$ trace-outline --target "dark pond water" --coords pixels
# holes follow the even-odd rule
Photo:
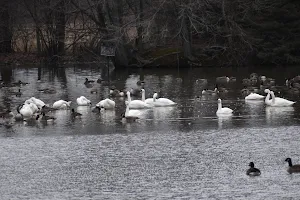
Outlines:
[[[10,127],[0,126],[0,174],[1,178],[0,191],[1,199],[222,199],[266,199],[299,198],[300,173],[291,175],[286,172],[287,165],[284,161],[286,157],[291,157],[295,163],[300,162],[299,140],[300,106],[298,102],[292,107],[266,107],[263,101],[245,102],[244,97],[241,93],[243,78],[248,78],[252,72],[274,78],[278,86],[284,86],[285,79],[299,75],[300,67],[265,69],[235,68],[175,69],[119,70],[115,71],[111,70],[108,77],[107,69],[96,65],[78,65],[52,70],[45,68],[27,68],[1,69],[2,78],[6,85],[0,89],[0,109],[10,109],[16,113],[16,107],[27,99],[33,96],[51,105],[59,99],[72,100],[72,107],[84,115],[79,119],[72,120],[70,110],[62,110],[49,113],[57,118],[54,124],[29,123],[17,122]],[[154,91],[158,92],[160,97],[166,97],[178,103],[176,107],[159,107],[143,110],[140,121],[132,123],[122,123],[120,115],[125,111],[125,98],[115,97],[116,109],[112,111],[91,112],[94,105],[104,98],[109,97],[109,89],[112,85],[119,89],[137,88],[137,80],[145,80],[146,97],[151,97]],[[216,95],[201,95],[204,88],[213,89],[219,76],[237,77],[237,82],[226,86],[229,92]],[[234,109],[233,115],[228,117],[216,117],[217,101],[218,97],[222,98],[222,105]],[[245,173],[251,160],[263,171],[260,177],[249,178]],[[91,107],[76,106],[76,98],[80,96],[85,96],[93,102]],[[95,83],[92,88],[87,88],[84,84],[85,78],[96,80],[100,77],[104,80],[101,84]],[[8,84],[19,80],[30,83],[20,87],[22,95],[17,97],[15,93],[19,88]],[[287,99],[298,101],[298,96],[286,96]],[[52,90],[51,94],[38,91],[46,88]],[[208,85],[201,84],[201,79],[208,79]],[[98,93],[90,94],[95,88]]]

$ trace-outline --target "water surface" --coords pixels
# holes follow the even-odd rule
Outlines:
[[[50,114],[57,118],[56,123],[47,125],[38,123],[28,124],[16,123],[10,128],[0,126],[0,174],[1,178],[0,191],[1,199],[222,199],[267,199],[300,198],[300,193],[297,186],[300,181],[300,177],[296,174],[291,175],[286,172],[287,165],[284,161],[286,157],[291,157],[295,163],[300,163],[299,147],[299,106],[298,102],[292,108],[278,108],[266,107],[263,102],[245,102],[241,93],[241,80],[253,72],[275,78],[278,85],[284,85],[284,78],[297,75],[297,68],[269,70],[265,69],[255,70],[246,68],[240,69],[212,69],[214,68],[174,70],[163,69],[110,71],[110,77],[105,67],[87,65],[83,66],[72,66],[55,70],[18,67],[9,72],[1,71],[2,79],[8,82],[21,81],[31,83],[21,87],[22,97],[17,97],[13,94],[20,87],[2,87],[0,91],[0,109],[9,108],[15,112],[17,105],[34,96],[50,104],[60,99],[73,100],[72,107],[83,114],[82,119],[71,120],[69,110],[57,111]],[[140,79],[145,81],[146,96],[150,98],[155,90],[162,97],[166,97],[178,103],[177,107],[147,109],[142,111],[143,115],[139,121],[134,123],[121,123],[120,114],[125,111],[124,98],[113,98],[116,102],[116,110],[91,113],[92,107],[76,107],[76,98],[82,95],[90,99],[94,105],[104,98],[109,97],[109,89],[112,84],[119,89],[137,88],[136,83]],[[206,77],[208,81],[208,88],[213,89],[217,76],[236,76],[238,84],[234,84],[229,87],[230,93],[223,96],[201,96],[203,86],[196,81]],[[216,117],[217,101],[219,97],[223,99],[223,105],[234,109],[234,116]],[[262,176],[252,178],[245,175],[249,161],[253,161],[262,172]],[[96,81],[100,76],[104,81],[100,84],[95,83],[98,94],[90,94],[90,89],[83,84],[85,77]],[[56,91],[52,94],[47,94],[37,91],[46,88]],[[298,97],[288,98],[297,101]]]

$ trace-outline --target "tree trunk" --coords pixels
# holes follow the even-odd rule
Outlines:
[[[10,22],[9,7],[8,5],[9,1],[5,1],[1,3],[0,4],[0,53],[8,53],[12,52],[12,48],[11,44],[12,38],[12,33],[10,27]]]
[[[144,0],[140,0],[139,3],[138,21],[137,28],[137,33],[138,37],[137,35],[136,45],[139,51],[142,51],[143,49],[142,36],[143,32],[143,28],[142,23],[144,19]]]
[[[36,37],[37,53],[39,55],[41,55],[42,48],[41,47],[41,42],[40,27],[39,22],[37,22],[37,9],[36,0],[34,0],[33,5],[34,3],[33,8],[34,8],[33,11],[33,15],[35,19],[36,23],[35,28],[36,28],[35,33],[36,31]]]
[[[114,40],[118,40],[116,42],[116,52],[114,60],[114,63],[116,67],[121,66],[128,66],[129,62],[128,56],[124,43],[124,37],[121,30],[117,30],[115,34],[116,34]],[[117,0],[113,0],[112,3],[112,8],[107,12],[111,11],[110,15],[108,16],[111,16],[112,24],[121,29],[121,28],[123,24],[122,18],[123,12],[122,5],[123,1]]]
[[[231,35],[229,28],[228,21],[226,14],[225,7],[225,0],[222,0],[222,15],[225,25],[225,29],[226,33],[230,36],[227,37],[229,45],[228,43],[228,45],[231,46],[232,42]]]
[[[182,26],[182,30],[181,34],[183,42],[183,46],[184,58],[188,60],[190,60],[192,57],[191,37],[190,23],[186,13],[184,13],[181,26]]]
[[[36,38],[37,50],[37,54],[40,55],[41,55],[41,51],[42,53],[41,48],[42,50],[41,45],[41,41],[40,37],[41,39],[40,32],[38,25],[36,25]]]
[[[107,28],[106,26],[105,19],[105,15],[103,11],[103,5],[99,3],[97,6],[97,9],[98,23],[99,21],[98,25],[102,27],[100,27],[101,29],[102,30]]]
[[[57,55],[59,56],[64,55],[65,41],[65,23],[66,25],[65,18],[65,0],[61,0],[60,3],[57,4],[57,9],[55,18],[55,22],[56,30],[55,34],[57,49]]]

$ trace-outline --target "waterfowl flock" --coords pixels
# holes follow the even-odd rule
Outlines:
[[[0,123],[1,124],[7,127],[11,127],[15,121],[23,121],[27,123],[42,122],[49,123],[53,123],[55,121],[55,117],[47,115],[48,113],[53,112],[57,110],[71,110],[71,118],[78,118],[82,116],[82,113],[76,112],[74,108],[72,108],[72,101],[62,100],[55,101],[52,106],[39,99],[35,97],[30,98],[25,100],[23,104],[17,106],[16,113],[9,110],[0,113],[0,116],[2,120]],[[138,109],[150,109],[154,107],[168,107],[178,105],[173,101],[166,98],[158,98],[158,94],[155,92],[152,98],[145,99],[145,90],[141,88],[138,93],[135,89],[131,89],[126,92],[127,97],[127,101],[125,101],[125,112],[121,114],[123,121],[128,122],[136,121],[140,117],[141,113]],[[99,112],[102,110],[111,110],[115,109],[116,105],[115,101],[109,98],[106,98],[95,104],[95,106],[92,110],[92,112]],[[76,102],[77,106],[92,106],[92,102],[84,96],[79,96],[81,97],[76,98]],[[118,91],[115,87],[111,87],[110,92],[110,97],[124,97],[124,91]],[[88,88],[93,88],[94,81],[86,78],[84,84]],[[136,99],[132,100],[131,96],[133,92],[135,96],[140,92],[142,95],[141,99]],[[21,97],[21,92],[19,88],[15,94],[17,97]],[[144,81],[138,81],[137,85],[144,87]],[[19,86],[24,83],[20,81],[12,84],[14,86],[18,85]],[[98,79],[97,82],[104,82]]]
[[[286,85],[281,87],[276,86],[274,79],[263,76],[258,76],[255,74],[251,74],[250,77],[242,80],[244,88],[241,93],[244,97],[245,101],[264,101],[265,105],[271,107],[292,107],[296,102],[280,97],[275,96],[275,92],[278,94],[299,94],[300,86],[300,76],[297,76],[292,79],[286,81]],[[33,97],[25,100],[23,104],[17,106],[16,113],[10,110],[0,113],[0,118],[6,119],[2,124],[7,128],[11,128],[15,121],[23,121],[27,123],[34,123],[39,122],[49,124],[55,123],[56,118],[48,114],[56,110],[71,110],[70,115],[73,119],[79,118],[83,115],[76,111],[72,106],[72,101],[68,100],[59,100],[54,102],[51,106],[40,99]],[[144,81],[140,81],[136,84],[143,87],[140,89],[131,89],[125,92],[112,87],[109,92],[110,97],[122,97],[127,96],[127,100],[124,108],[125,112],[121,114],[122,122],[134,122],[139,119],[142,114],[141,109],[150,109],[154,107],[165,107],[176,106],[177,103],[167,98],[158,98],[158,93],[154,92],[151,98],[146,98],[146,92],[144,88],[145,83]],[[203,90],[201,91],[201,95],[206,96],[218,96],[217,103],[218,106],[216,112],[216,116],[229,115],[233,115],[235,110],[222,106],[222,99],[220,98],[220,93],[225,93],[229,91],[226,87],[229,84],[237,82],[235,77],[218,77],[216,80],[216,86],[213,90],[209,90],[207,86],[208,81],[203,79],[197,81],[197,84],[201,84],[205,85]],[[98,112],[101,110],[114,110],[117,103],[110,98],[106,98],[96,103],[93,111]],[[300,173],[300,164],[293,165],[291,158],[286,158],[285,162],[288,162],[288,173]],[[261,171],[255,167],[253,161],[248,164],[250,168],[246,171],[246,175],[253,176],[257,176],[261,175]],[[76,99],[76,104],[79,106],[91,106],[92,102],[84,96],[81,96]],[[95,81],[86,78],[84,84],[88,89],[93,85]],[[10,85],[19,86],[29,84],[19,81]],[[131,96],[139,96],[141,93],[141,99],[132,100]],[[19,97],[23,96],[19,88],[15,95]],[[97,83],[104,81],[98,79]]]
[[[285,86],[279,86],[275,85],[275,80],[262,75],[260,77],[255,73],[251,73],[249,77],[242,79],[242,84],[244,88],[241,91],[242,96],[244,96],[245,101],[264,101],[266,106],[273,107],[292,107],[296,102],[281,97],[275,96],[275,92],[280,95],[285,94],[289,94],[293,92],[298,95],[300,88],[300,76],[297,76],[291,79],[285,81]],[[122,115],[123,118],[131,119],[128,121],[134,121],[139,118],[140,113],[139,109],[150,109],[154,107],[163,107],[176,106],[177,103],[167,98],[158,98],[158,93],[154,92],[151,98],[145,98],[146,92],[144,88],[145,82],[140,80],[136,82],[137,88],[132,88],[127,91],[119,90],[112,86],[109,92],[110,97],[127,97],[124,108],[125,111]],[[32,96],[31,98],[25,100],[23,104],[19,105],[15,113],[8,110],[2,113],[2,119],[14,119],[20,121],[28,121],[34,119],[48,119],[47,113],[57,110],[64,109],[71,109],[72,115],[81,116],[71,108],[72,101],[68,100],[58,100],[51,106],[45,103],[41,100]],[[213,90],[207,88],[208,83],[207,79],[199,79],[195,81],[195,84],[202,86],[203,90],[201,92],[201,96],[217,96],[217,103],[218,107],[216,111],[217,116],[229,115],[230,116],[234,114],[234,109],[227,107],[223,107],[221,98],[223,94],[227,94],[230,90],[230,84],[236,84],[237,79],[234,77],[221,76],[223,77],[217,77],[215,82],[216,84]],[[115,108],[116,104],[114,100],[110,98],[106,98],[95,104],[93,112],[100,112],[100,110],[111,110]],[[76,104],[79,106],[91,106],[92,102],[84,96],[81,96],[76,99]],[[85,78],[84,85],[92,91],[94,83],[102,83],[106,81],[99,79],[96,81]],[[30,84],[20,81],[14,83],[10,83],[10,86],[20,86]],[[18,97],[22,97],[22,93],[20,89],[14,94]],[[42,89],[43,92],[48,91],[47,89]],[[132,98],[134,96],[134,101]]]
[[[286,157],[285,162],[288,162],[288,165],[287,172],[291,174],[294,173],[300,173],[300,164],[293,165],[292,162],[291,158],[287,158]],[[252,162],[249,163],[250,168],[246,171],[246,175],[251,176],[259,176],[261,175],[261,171],[257,168],[254,167],[254,163]]]
[[[275,84],[275,80],[272,78],[268,78],[265,76],[259,76],[255,73],[250,74],[250,78],[246,78],[242,79],[242,84],[244,88],[239,93],[244,97],[245,101],[251,102],[264,101],[266,106],[275,107],[289,107],[293,106],[296,102],[281,97],[275,96],[275,93],[282,96],[289,96],[298,97],[300,93],[300,76],[297,76],[291,79],[287,79],[284,86],[279,86]],[[217,84],[214,90],[209,90],[206,88],[202,91],[202,95],[220,95],[223,93],[227,93],[231,90],[226,87],[230,82],[237,81],[233,77],[229,78],[230,77],[217,77],[216,80]],[[232,113],[232,110],[226,108],[224,109],[222,108],[221,99],[218,99],[218,109],[217,114],[225,113],[228,114]]]

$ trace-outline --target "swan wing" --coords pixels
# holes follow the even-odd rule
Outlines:
[[[141,112],[138,110],[129,110],[128,115],[124,117],[137,117],[141,115]]]
[[[82,102],[81,97],[80,97],[76,99],[76,102],[79,106]]]
[[[45,104],[42,100],[35,98],[33,100],[36,105],[40,108],[42,108]]]
[[[24,117],[31,117],[33,114],[33,112],[29,105],[25,105],[20,109],[19,113],[20,111],[20,114]]]
[[[76,100],[78,105],[81,106],[86,106],[90,104],[92,102],[85,97],[83,96],[80,97],[76,99],[78,100]]]
[[[110,107],[115,107],[115,101],[111,100],[112,99],[107,99],[107,105],[108,103]]]
[[[105,99],[103,102],[103,105],[102,106],[106,109],[111,109],[115,108],[115,102],[109,99]]]
[[[23,103],[26,104],[34,103],[31,98],[29,99],[28,99]]]
[[[153,105],[154,101],[153,102],[153,98],[147,98],[145,101],[146,105],[147,104]]]
[[[54,102],[52,107],[55,109],[67,109],[65,108],[70,107],[72,101],[68,101],[68,102],[63,100],[59,100],[55,102]]]
[[[165,98],[161,98],[157,99],[154,103],[153,102],[154,106],[159,107],[169,106],[173,106],[177,104],[178,103],[176,103],[169,99]]]
[[[68,103],[67,102],[63,100],[59,100],[55,102],[54,102],[52,107],[56,109],[59,109],[64,103]]]
[[[176,104],[176,103],[169,99],[165,98],[161,98],[157,99],[157,101],[165,104]]]
[[[285,98],[276,97],[275,99],[275,103],[271,105],[274,106],[279,106],[277,107],[283,106],[281,107],[288,106],[292,106],[295,102],[289,100],[283,99]]]
[[[86,104],[88,104],[92,102],[86,98],[87,97],[82,96],[82,101]]]
[[[233,110],[227,107],[223,107],[223,108],[217,110],[217,114],[230,114],[234,111]]]
[[[245,100],[260,100],[265,98],[265,96],[255,93],[250,93],[249,95],[245,97]]]
[[[140,109],[152,107],[150,106],[144,102],[140,100],[134,100],[129,103],[129,108],[132,109]]]
[[[30,109],[31,109],[33,113],[35,113],[39,111],[39,109],[37,105],[33,103],[29,103],[28,105]]]
[[[101,100],[100,102],[95,105],[98,107],[104,107],[104,104],[105,100]]]

